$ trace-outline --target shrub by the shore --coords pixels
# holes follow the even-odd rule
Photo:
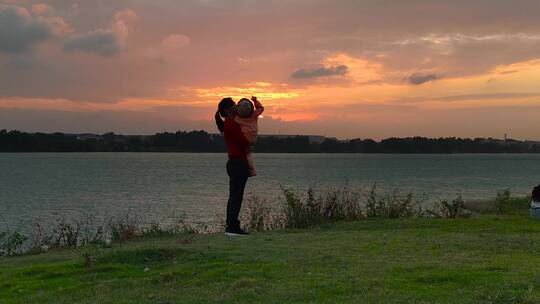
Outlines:
[[[245,229],[252,231],[262,231],[287,228],[304,228],[330,222],[343,221],[355,221],[378,218],[387,219],[408,218],[412,217],[445,218],[453,219],[470,217],[474,212],[468,209],[460,194],[453,201],[442,200],[430,208],[423,207],[423,201],[419,200],[412,192],[402,194],[397,191],[385,194],[379,194],[375,184],[367,194],[359,191],[353,191],[350,187],[330,188],[317,192],[311,187],[304,193],[287,188],[283,188],[283,196],[278,205],[272,206],[257,197],[249,197],[246,202],[246,212],[243,221]],[[527,208],[527,198],[511,198],[510,201],[514,202],[507,212]],[[496,199],[492,205],[497,205],[500,199]]]
[[[246,207],[247,211],[245,221],[245,228],[252,231],[256,231],[289,228],[304,228],[324,223],[340,221],[356,221],[371,218],[398,218],[418,216],[424,215],[419,201],[415,199],[412,193],[403,196],[395,191],[388,195],[382,196],[377,194],[375,184],[367,196],[359,192],[355,192],[346,186],[339,188],[331,188],[318,192],[310,187],[305,194],[288,188],[283,188],[283,198],[273,211],[268,205],[263,203],[257,198],[249,198]]]

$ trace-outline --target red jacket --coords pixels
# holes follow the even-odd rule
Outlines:
[[[228,152],[228,157],[234,158],[247,159],[247,155],[249,151],[249,143],[242,132],[239,124],[235,122],[233,117],[230,118],[226,117],[224,124],[224,137]]]

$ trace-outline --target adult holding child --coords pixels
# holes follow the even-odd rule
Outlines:
[[[253,134],[245,133],[249,130],[253,133],[253,124],[250,128],[246,128],[246,118],[260,115],[264,109],[262,107],[255,97],[252,98],[256,105],[256,110],[254,110],[250,100],[242,99],[239,103],[239,112],[236,104],[231,97],[221,99],[218,105],[218,109],[215,115],[216,124],[219,130],[224,136],[228,154],[227,168],[227,172],[229,176],[229,197],[227,205],[227,210],[225,234],[229,236],[241,236],[249,234],[242,230],[240,226],[239,215],[243,199],[244,192],[248,177],[255,175],[250,153],[250,147],[254,142]],[[250,106],[245,106],[246,101],[250,103],[251,107],[251,111],[249,111]],[[256,131],[256,119],[251,119],[255,125]]]

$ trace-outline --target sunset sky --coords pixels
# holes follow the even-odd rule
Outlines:
[[[212,120],[218,101],[227,95],[236,99],[257,95],[267,108],[260,122],[260,132],[270,134],[312,134],[349,138],[376,138],[415,136],[503,137],[506,132],[512,138],[540,140],[540,0],[371,1],[271,0],[118,0],[50,1],[0,0],[0,129],[16,129],[27,131],[90,133],[152,134],[156,132],[200,129],[217,132]]]

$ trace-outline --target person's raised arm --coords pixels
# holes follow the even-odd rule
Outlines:
[[[255,108],[255,113],[257,113],[257,116],[261,115],[264,111],[264,106],[258,101],[257,97],[253,96],[251,98],[252,102],[253,101]]]

